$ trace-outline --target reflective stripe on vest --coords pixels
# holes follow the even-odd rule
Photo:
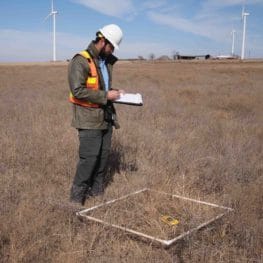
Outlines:
[[[96,66],[92,58],[89,53],[86,50],[79,53],[82,56],[87,59],[88,65],[89,63],[90,74],[87,79],[86,82],[86,88],[89,89],[94,90],[98,90],[99,88],[99,84],[98,75],[97,71]],[[78,99],[73,96],[72,92],[70,92],[69,101],[75,104],[85,107],[89,107],[96,108],[100,107],[100,105],[86,101]]]

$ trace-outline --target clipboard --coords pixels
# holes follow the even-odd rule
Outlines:
[[[130,105],[135,106],[142,106],[143,104],[143,102],[142,95],[138,93],[124,93],[126,94],[121,94],[120,98],[116,100],[112,101],[115,103]]]

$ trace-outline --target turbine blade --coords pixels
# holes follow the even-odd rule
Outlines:
[[[45,17],[44,21],[46,21],[51,15],[52,17],[52,13],[50,13]]]

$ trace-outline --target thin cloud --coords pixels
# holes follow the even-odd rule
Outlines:
[[[187,19],[180,17],[175,17],[171,15],[162,14],[154,12],[149,12],[148,15],[149,18],[156,23],[159,24],[165,25],[176,29],[182,31],[209,38],[212,39],[219,41],[218,40],[222,39],[222,36],[226,34],[226,30],[220,26],[218,25],[222,22],[217,20],[203,21],[198,21],[194,19]]]
[[[221,1],[215,0],[208,0],[203,2],[203,6],[211,7],[216,8],[222,8],[227,7],[240,5],[241,6],[246,5],[263,4],[262,0],[219,0]]]
[[[152,9],[159,8],[167,4],[168,3],[164,0],[152,0],[150,1],[146,1],[142,2],[142,4],[143,8],[148,9]]]
[[[228,42],[230,38],[228,36],[233,27],[236,26],[236,27],[240,26],[241,14],[241,8],[245,1],[247,5],[263,4],[263,0],[220,0],[222,1],[214,0],[209,0],[205,1],[202,1],[200,6],[195,11],[192,17],[184,17],[184,12],[176,11],[178,6],[178,10],[180,10],[179,6],[175,4],[173,6],[173,11],[169,10],[168,5],[162,9],[148,11],[147,14],[149,19],[157,24],[168,26],[177,30],[208,38],[220,42]],[[226,12],[224,8],[240,5],[240,16],[236,13]],[[187,6],[184,6],[184,9],[187,10]],[[236,28],[237,32],[241,29]]]
[[[263,5],[263,1],[261,0],[220,0],[222,1],[214,0],[208,0],[202,2],[201,7],[199,14],[199,17],[211,16],[216,14],[216,15],[220,14],[221,15],[225,15],[226,13],[226,9],[230,7],[240,7],[240,15],[241,17],[241,13],[242,7],[245,5],[249,10],[249,6],[254,5]]]
[[[73,2],[78,3],[94,10],[100,13],[110,16],[120,18],[126,18],[131,16],[135,14],[135,7],[133,6],[133,2],[130,0],[122,1],[124,0],[76,0],[72,0]]]

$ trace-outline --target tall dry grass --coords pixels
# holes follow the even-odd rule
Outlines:
[[[78,144],[76,131],[70,127],[71,109],[67,99],[68,94],[67,69],[66,65],[52,65],[0,66],[1,159],[0,206],[0,257],[2,262],[258,262],[262,260],[263,212],[262,184],[263,156],[262,152],[263,130],[262,105],[263,62],[246,63],[232,62],[166,63],[120,62],[115,69],[114,86],[132,92],[142,92],[144,99],[144,107],[132,107],[117,105],[121,125],[121,129],[114,132],[108,177],[108,184],[104,197],[87,200],[86,207],[132,192],[147,186],[155,189],[200,199],[233,207],[235,211],[216,224],[193,235],[167,250],[135,239],[127,234],[90,222],[81,222],[66,205],[69,190],[75,171]]]

